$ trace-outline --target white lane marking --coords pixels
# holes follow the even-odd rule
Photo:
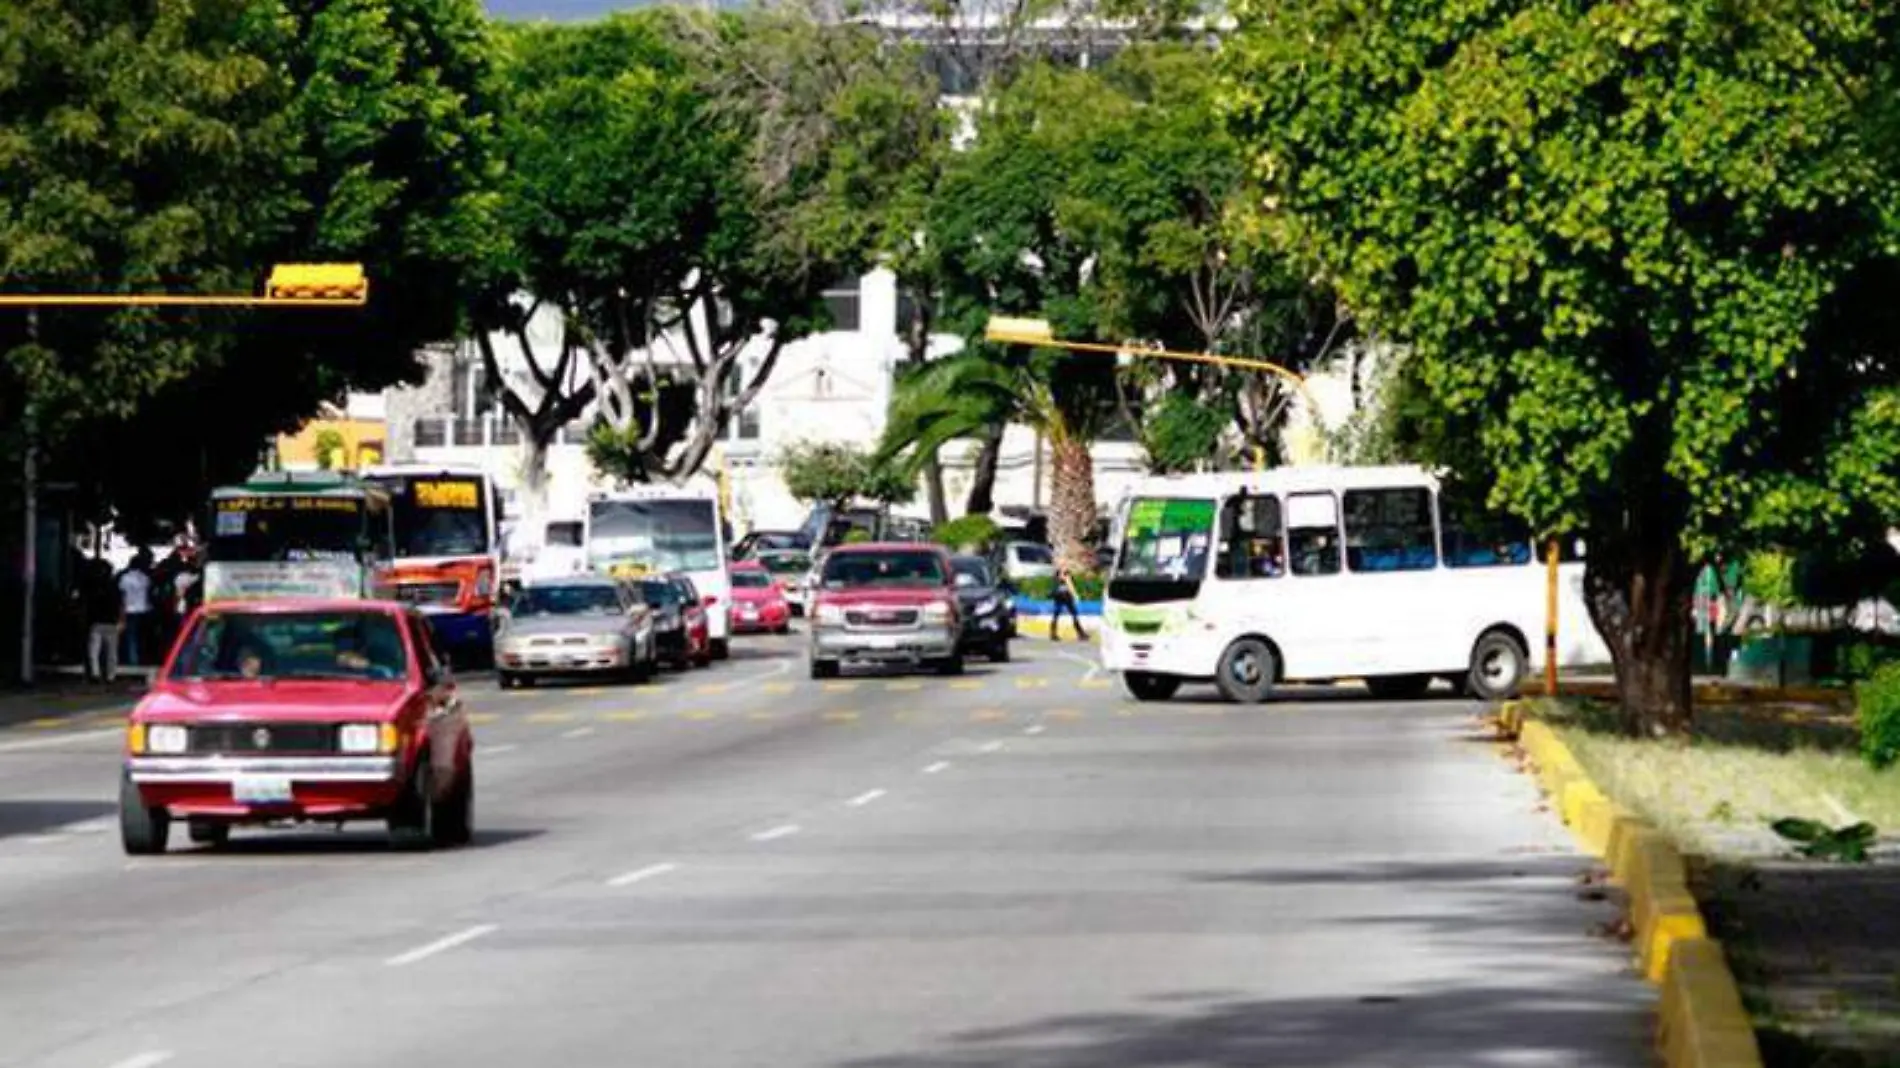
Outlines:
[[[171,1051],[153,1050],[140,1053],[114,1063],[110,1068],[154,1068],[172,1059],[176,1055]]]
[[[477,751],[480,755],[489,756],[513,751],[520,748],[518,744],[509,743],[489,746],[478,746]]]
[[[950,767],[949,761],[938,761],[922,769],[924,774],[936,774]]]
[[[655,864],[608,879],[607,885],[611,887],[623,887],[678,870],[678,864],[664,862]]]
[[[27,751],[67,745],[77,742],[116,736],[123,737],[126,729],[122,727],[108,728],[78,732],[24,741],[12,742],[0,744],[0,753]]]
[[[853,807],[862,807],[886,795],[886,791],[880,788],[867,791],[851,799],[846,803]]]
[[[30,845],[43,845],[61,841],[60,836],[53,834],[40,834],[30,836],[20,839],[23,844]]]
[[[797,834],[801,830],[796,824],[783,824],[751,835],[751,840],[761,842],[773,840]]]
[[[1094,678],[1101,670],[1101,665],[1099,659],[1091,659],[1075,654],[1068,653],[1064,651],[1059,651],[1055,654],[1060,658],[1085,666],[1090,669],[1081,677],[1085,680]]]
[[[562,733],[561,737],[573,739],[586,737],[594,733],[595,728],[591,727],[578,727]]]
[[[409,951],[387,959],[384,963],[389,966],[402,966],[414,963],[484,936],[499,928],[492,923],[474,926]]]
[[[1003,743],[1000,741],[991,741],[980,747],[980,752],[985,753],[994,753],[1003,749]]]
[[[1024,728],[1023,733],[1027,735],[1035,735],[1043,733],[1045,729],[1044,725],[1038,724]]]
[[[110,817],[99,818],[71,823],[52,828],[52,832],[70,835],[93,834],[106,832],[117,825],[117,820]]]

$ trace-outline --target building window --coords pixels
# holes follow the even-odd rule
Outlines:
[[[1329,493],[1290,494],[1287,499],[1287,523],[1291,572],[1298,576],[1314,576],[1336,574],[1340,568],[1338,513],[1337,500]]]
[[[1221,545],[1216,567],[1217,577],[1226,579],[1278,578],[1285,570],[1284,535],[1280,503],[1276,496],[1231,497],[1223,506],[1220,530]]]
[[[1423,487],[1364,490],[1350,490],[1345,493],[1345,526],[1348,568],[1355,572],[1383,572],[1429,570],[1437,565],[1431,492]]]
[[[832,324],[831,329],[842,331],[859,331],[861,321],[861,279],[852,277],[838,282],[824,291],[824,299]]]

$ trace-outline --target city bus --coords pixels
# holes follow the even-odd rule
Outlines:
[[[730,654],[729,610],[731,597],[728,570],[727,529],[716,492],[666,486],[655,486],[593,495],[586,506],[583,544],[589,569],[628,578],[676,572],[686,575],[705,598],[713,658],[721,660]]]
[[[414,604],[429,619],[437,641],[458,661],[484,662],[492,650],[492,616],[501,568],[499,496],[492,480],[480,467],[406,464],[375,467],[364,472],[365,480],[384,489],[390,496],[396,547],[390,578],[395,598]]]
[[[1185,682],[1212,681],[1225,699],[1246,703],[1264,700],[1280,682],[1364,679],[1376,697],[1423,695],[1435,678],[1487,700],[1512,694],[1531,668],[1542,665],[1548,573],[1524,525],[1493,516],[1467,515],[1440,498],[1438,481],[1419,467],[1301,467],[1147,479],[1125,497],[1113,523],[1119,541],[1104,600],[1102,659],[1139,700],[1166,700]],[[1559,666],[1608,663],[1608,652],[1587,616],[1582,591],[1582,545],[1567,544],[1559,568]]]
[[[217,488],[211,494],[204,572],[204,595],[207,602],[291,597],[332,599],[387,597],[388,570],[396,552],[389,495],[379,487],[348,476],[329,473],[259,472],[244,484]]]

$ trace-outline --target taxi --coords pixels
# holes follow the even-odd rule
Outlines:
[[[135,855],[164,853],[173,823],[185,823],[191,842],[214,847],[224,844],[236,826],[284,822],[383,821],[399,846],[426,848],[466,844],[472,836],[474,793],[473,737],[452,676],[433,643],[429,624],[415,608],[389,601],[228,601],[200,607],[187,622],[170,656],[129,718],[120,789],[120,828],[124,852]]]

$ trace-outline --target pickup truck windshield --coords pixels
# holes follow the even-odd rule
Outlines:
[[[941,560],[936,554],[924,552],[833,552],[824,563],[822,582],[826,589],[841,589],[857,587],[904,588],[924,588],[941,586],[945,583]]]

